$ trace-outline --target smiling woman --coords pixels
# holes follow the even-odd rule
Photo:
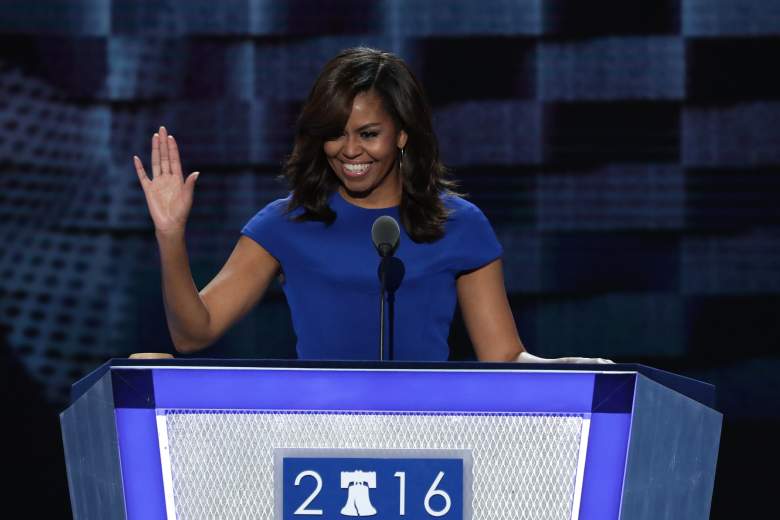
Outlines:
[[[395,206],[400,204],[402,196],[401,178],[399,174],[399,156],[403,155],[408,136],[405,131],[397,128],[395,123],[384,108],[382,100],[375,91],[372,90],[355,95],[351,112],[342,135],[325,141],[324,149],[329,165],[340,181],[339,189],[344,197],[359,206],[369,208],[379,208]]]
[[[401,234],[394,260],[390,296],[394,319],[388,325],[392,360],[447,360],[449,353],[447,339],[457,299],[478,358],[484,361],[545,361],[528,354],[520,341],[504,287],[501,259],[502,249],[487,219],[478,208],[455,193],[438,155],[438,145],[422,88],[404,62],[390,53],[367,48],[345,49],[325,66],[314,85],[299,118],[293,150],[283,169],[292,192],[262,209],[247,223],[230,258],[212,281],[199,292],[192,281],[183,234],[198,173],[183,177],[176,140],[162,127],[152,140],[152,180],[148,178],[138,157],[134,161],[154,224],[161,254],[165,309],[170,332],[177,351],[190,353],[208,346],[259,301],[272,279],[283,272],[283,286],[291,311],[300,359],[377,359],[376,343],[380,332],[376,302],[380,292],[377,270],[379,259],[370,239],[372,224],[385,214],[401,221]],[[558,361],[602,361],[582,358],[563,358]]]
[[[431,111],[421,86],[405,63],[393,54],[366,48],[347,49],[327,63],[316,81],[300,115],[294,149],[285,167],[285,173],[292,187],[290,209],[303,208],[302,220],[319,220],[330,223],[335,218],[327,203],[328,195],[337,189],[354,203],[367,207],[399,205],[401,223],[416,242],[431,242],[442,238],[448,211],[441,196],[452,192],[453,183],[446,179],[446,169],[439,159],[438,143],[432,125]],[[360,173],[360,163],[371,165],[365,180],[349,173]],[[345,163],[359,163],[355,166],[341,166]]]

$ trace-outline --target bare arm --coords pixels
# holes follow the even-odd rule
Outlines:
[[[162,126],[159,133],[152,137],[152,163],[153,179],[149,179],[139,158],[134,157],[135,166],[155,228],[161,259],[163,296],[168,327],[176,350],[180,352],[192,352],[203,349],[218,338],[234,323],[258,302],[279,269],[279,264],[265,249],[250,239],[241,237],[229,259],[214,279],[199,293],[193,281],[184,237],[187,218],[191,207],[197,173],[190,174],[185,180],[182,173],[178,149],[174,138]]]
[[[223,335],[227,329],[247,313],[260,300],[279,269],[279,264],[265,249],[247,237],[241,237],[227,261],[217,275],[199,292],[192,279],[184,240],[158,240],[160,245],[163,281],[163,295],[168,326],[176,351],[187,353],[203,349]]]
[[[479,361],[514,361],[530,363],[565,363],[598,364],[612,363],[610,359],[577,357],[543,358],[531,354],[526,351],[518,335],[512,313],[507,299],[503,276],[501,260],[497,260],[470,273],[460,276],[457,281],[457,289],[459,301],[466,326]]]
[[[514,361],[525,349],[519,337],[510,306],[506,294],[502,269],[502,261],[498,259],[474,271],[460,276],[456,281],[458,298],[464,321],[479,361]]]

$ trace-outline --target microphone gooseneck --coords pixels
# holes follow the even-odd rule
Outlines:
[[[372,225],[371,235],[372,241],[382,259],[380,263],[379,271],[380,285],[380,323],[379,346],[379,360],[384,361],[384,352],[385,296],[387,288],[386,285],[386,268],[387,260],[393,255],[399,244],[400,238],[400,228],[397,221],[394,218],[384,215],[377,218]]]

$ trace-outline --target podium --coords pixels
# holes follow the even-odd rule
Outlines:
[[[74,385],[70,406],[60,415],[73,516],[80,519],[249,518],[275,520],[349,517],[476,519],[708,519],[723,415],[714,409],[714,386],[641,365],[557,365],[478,363],[400,363],[227,360],[141,360],[113,359]]]

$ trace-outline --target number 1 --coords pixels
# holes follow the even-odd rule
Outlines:
[[[399,478],[399,516],[405,516],[405,472],[401,471],[393,473],[395,477]]]

